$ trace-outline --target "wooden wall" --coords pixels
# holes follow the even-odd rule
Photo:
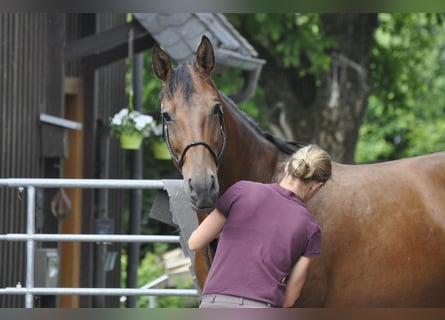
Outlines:
[[[75,176],[86,178],[96,178],[98,162],[97,139],[98,122],[106,123],[111,115],[125,104],[125,61],[121,60],[97,70],[92,66],[85,66],[85,58],[65,62],[62,53],[63,46],[67,43],[88,35],[102,31],[125,22],[125,14],[93,14],[5,13],[0,14],[0,178],[30,178]],[[37,193],[43,197],[37,204],[36,232],[80,231],[84,233],[94,232],[95,206],[97,199],[97,191],[68,191],[76,207],[72,216],[59,221],[48,210],[49,202],[57,190],[47,190]],[[43,113],[71,118],[82,123],[84,127],[81,133],[69,133],[71,158],[43,157],[41,127],[38,116]],[[79,282],[81,286],[94,286],[94,244],[77,245],[62,248],[63,265],[67,268],[71,265],[72,269],[65,269],[61,279],[66,285]],[[25,242],[0,241],[0,288],[15,286],[18,281],[25,285]],[[18,194],[17,190],[0,187],[0,233],[24,233],[26,225],[26,196]],[[124,154],[114,141],[110,140],[108,176],[112,178],[124,178]],[[109,217],[115,220],[117,234],[122,231],[122,214],[123,192],[112,191],[109,197]],[[36,302],[36,307],[60,303],[64,306],[93,306],[92,298],[50,300],[45,297]],[[24,307],[24,296],[0,295],[0,307]],[[107,287],[120,286],[120,267],[119,260],[116,269],[107,273]],[[69,93],[69,83],[76,83],[80,93]],[[107,306],[117,306],[118,300],[107,298]],[[40,247],[52,247],[58,244],[40,243]],[[117,244],[112,250],[121,250]]]

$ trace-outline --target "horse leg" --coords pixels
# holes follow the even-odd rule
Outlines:
[[[197,252],[196,252],[194,260],[194,270],[197,281],[200,288],[202,290],[206,281],[209,270],[209,268],[207,262],[206,253],[201,251]]]

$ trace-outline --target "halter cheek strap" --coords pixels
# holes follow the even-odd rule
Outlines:
[[[182,152],[179,159],[172,150],[169,138],[167,122],[166,124],[164,117],[162,117],[163,127],[163,134],[170,154],[172,158],[177,164],[181,170],[185,160],[185,156],[188,150],[193,147],[200,145],[204,146],[208,150],[212,156],[217,166],[218,166],[224,150],[225,149],[226,141],[225,127],[222,108],[220,107],[218,111],[218,117],[220,124],[220,129],[222,140],[223,140],[221,148],[217,154],[206,142],[202,141],[194,141],[186,145],[186,146]]]

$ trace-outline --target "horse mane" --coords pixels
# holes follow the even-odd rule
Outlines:
[[[245,119],[248,124],[259,134],[272,143],[282,152],[288,155],[292,154],[297,150],[306,145],[308,143],[290,141],[286,141],[265,131],[247,114],[238,107],[233,100],[220,91],[220,94],[228,105],[232,108],[232,110],[244,119]]]

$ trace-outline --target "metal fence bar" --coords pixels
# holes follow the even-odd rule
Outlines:
[[[145,235],[71,234],[35,234],[35,188],[97,188],[120,189],[160,189],[164,187],[164,182],[160,180],[108,179],[66,179],[14,178],[1,178],[0,187],[17,187],[22,191],[27,187],[27,219],[26,234],[11,233],[0,235],[0,240],[13,241],[27,241],[26,262],[26,287],[7,287],[0,290],[0,294],[15,295],[21,294],[25,295],[25,308],[33,308],[33,295],[121,295],[134,296],[138,295],[155,296],[199,296],[197,289],[153,289],[141,288],[137,289],[127,288],[34,288],[35,241],[88,242],[156,242],[179,243],[181,238],[177,236]]]
[[[21,294],[40,295],[95,295],[118,296],[124,295],[129,296],[136,296],[140,295],[155,296],[198,296],[198,293],[196,289],[141,289],[137,288],[133,289],[129,288],[33,288],[7,287],[0,290],[0,294],[15,295]]]
[[[68,188],[97,188],[120,189],[160,189],[164,187],[164,182],[161,180],[131,179],[63,179],[51,178],[47,179],[37,178],[8,178],[4,179],[0,179],[0,186],[13,187],[23,187],[46,188],[59,188],[63,187]]]
[[[180,241],[180,236],[145,235],[122,235],[88,234],[32,234],[34,235],[26,234],[11,233],[11,234],[0,235],[0,240],[15,241],[27,241],[31,240],[36,241],[51,241],[74,242],[95,242],[93,241],[102,242],[154,242],[177,243]]]
[[[33,304],[33,295],[28,291],[34,287],[34,273],[35,247],[35,243],[33,239],[27,239],[27,246],[26,257],[27,255],[26,264],[26,288],[27,290],[25,296],[25,308],[32,308]],[[31,186],[27,188],[27,237],[34,235],[35,231],[35,188]]]

